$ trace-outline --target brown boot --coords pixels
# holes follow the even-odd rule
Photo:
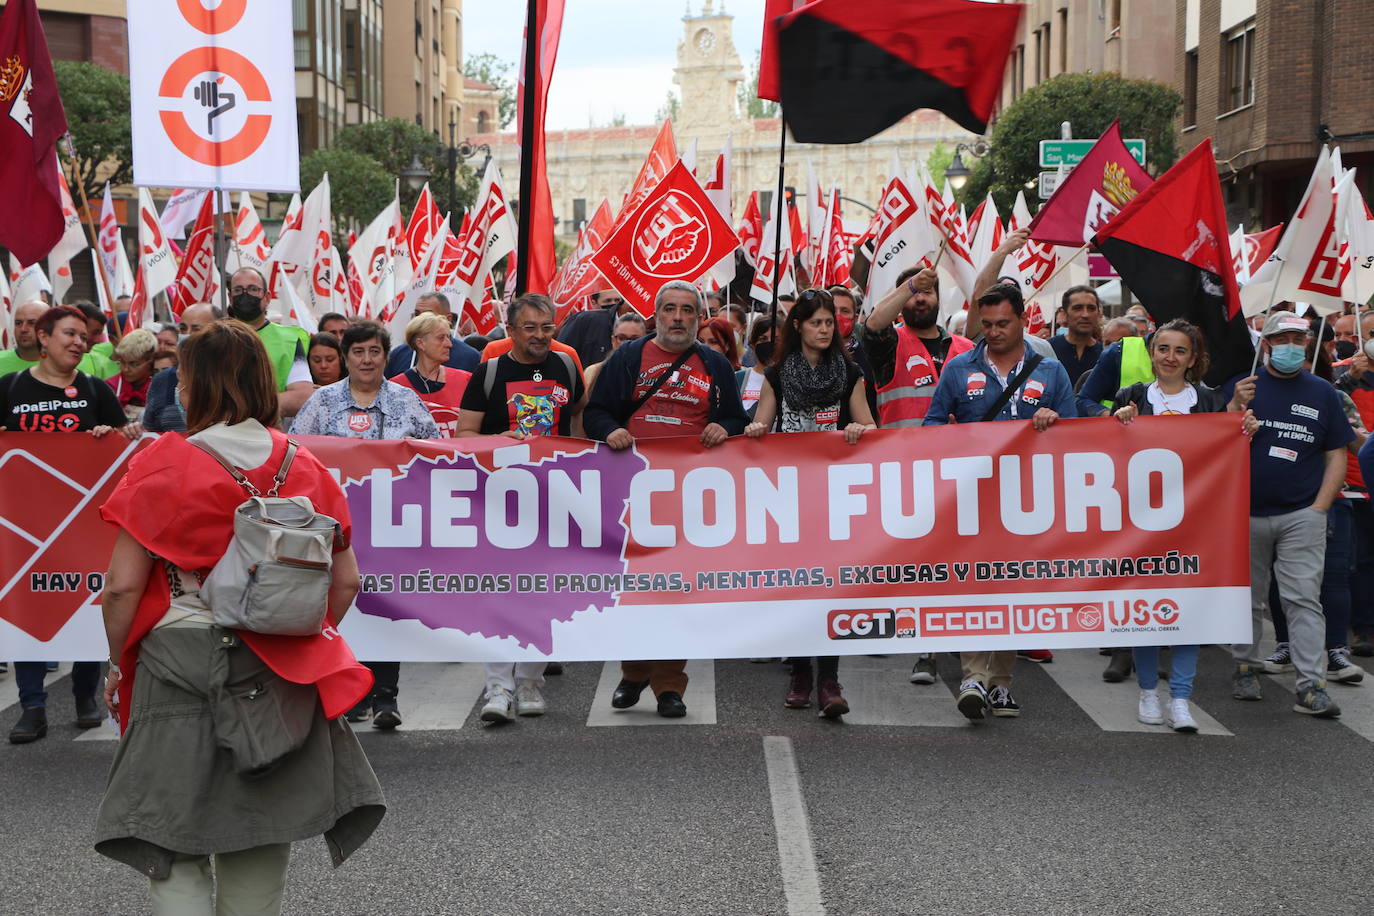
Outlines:
[[[838,718],[848,713],[850,708],[841,691],[841,686],[836,680],[822,680],[819,684],[817,690],[817,703],[820,710],[820,716],[827,718]]]
[[[813,676],[810,668],[793,674],[790,679],[784,707],[794,709],[802,709],[810,707],[813,684]]]

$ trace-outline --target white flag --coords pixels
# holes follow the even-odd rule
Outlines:
[[[925,206],[924,195],[910,176],[902,172],[894,157],[894,170],[883,192],[876,217],[877,224],[874,245],[873,261],[870,267],[866,308],[871,309],[879,300],[896,286],[897,278],[901,273],[919,264],[938,244],[931,232],[931,222]]]
[[[49,271],[52,278],[55,301],[60,303],[72,284],[72,270],[70,262],[74,257],[89,246],[69,190],[66,174],[55,156],[54,164],[59,176],[59,187],[64,224],[63,234],[48,256]]]
[[[488,163],[483,178],[483,187],[471,214],[471,222],[465,238],[447,240],[447,252],[439,245],[437,253],[440,261],[433,279],[434,287],[448,296],[455,309],[460,309],[463,302],[470,298],[479,306],[484,296],[482,282],[500,260],[515,250],[517,229],[502,183],[499,169],[494,160]],[[432,240],[428,251],[434,252],[436,245]]]
[[[148,303],[147,320],[152,321],[151,310],[154,297],[175,283],[178,269],[175,259],[166,238],[148,189],[139,187],[139,236],[140,268],[143,273],[144,292]]]
[[[793,264],[793,243],[790,230],[790,220],[784,208],[782,199],[776,195],[770,218],[764,227],[763,240],[760,246],[753,284],[750,291],[751,298],[770,305],[773,297],[774,274],[780,260],[782,272],[778,281],[777,291],[779,295],[796,293],[795,271]],[[780,226],[781,244],[777,243]]]
[[[98,239],[101,259],[110,293],[116,299],[133,295],[134,277],[122,238],[122,232],[115,215],[108,182],[105,187],[101,211]]]
[[[288,219],[273,251],[273,259],[284,265],[307,267],[314,263],[318,250],[332,243],[332,222],[329,177],[326,171],[317,186],[311,191],[299,213],[299,220]]]
[[[244,267],[252,267],[266,275],[271,258],[271,248],[260,220],[248,192],[241,192],[239,205],[235,220],[234,238],[226,257],[225,271],[229,275]]]
[[[41,300],[41,293],[52,293],[51,284],[38,262],[22,268],[12,252],[9,256],[9,277],[12,304],[15,308],[30,301]]]
[[[368,225],[348,251],[349,260],[356,268],[362,286],[366,312],[379,316],[395,297],[398,243],[404,236],[404,229],[399,220],[400,202],[396,198]]]
[[[421,296],[435,289],[437,277],[445,246],[450,236],[448,216],[446,216],[426,247],[425,257],[418,266],[411,281],[404,289],[395,312],[386,323],[394,347],[404,342],[404,328],[414,315],[415,305]]]
[[[704,185],[707,197],[715,204],[718,211],[729,225],[735,225],[732,212],[732,196],[733,192],[732,177],[732,135],[728,135],[722,151],[718,156],[711,176]],[[708,275],[715,287],[724,287],[734,280],[736,272],[735,254],[732,252],[712,267]]]
[[[176,189],[164,206],[160,217],[163,230],[168,238],[177,239],[185,239],[187,226],[196,219],[203,200],[208,191],[203,189]]]

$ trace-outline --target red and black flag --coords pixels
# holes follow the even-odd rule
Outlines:
[[[798,142],[858,143],[893,125],[917,108],[937,109],[971,132],[984,133],[1000,94],[1003,74],[1023,10],[1022,4],[994,4],[972,0],[922,0],[918,3],[889,0],[814,0],[782,17],[765,21],[765,43],[777,29],[777,56],[761,63],[760,86],[770,86],[775,71],[784,116]],[[777,70],[764,73],[769,63]]]
[[[1249,369],[1255,351],[1240,313],[1240,297],[1233,266],[1225,211],[1211,141],[1207,138],[1133,199],[1093,237],[1093,242],[1158,323],[1182,317],[1202,329],[1213,364],[1208,374],[1209,383],[1219,382]]]

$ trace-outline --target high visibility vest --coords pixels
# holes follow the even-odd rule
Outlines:
[[[279,393],[285,391],[287,379],[296,357],[298,345],[302,353],[308,352],[309,336],[304,330],[298,327],[291,327],[269,322],[256,330],[266,349],[273,367]]]
[[[1121,342],[1122,346],[1120,372],[1117,391],[1139,382],[1148,383],[1155,380],[1152,366],[1145,343],[1145,339],[1141,337],[1122,337]],[[1101,401],[1102,405],[1110,410],[1114,402],[1113,397]]]
[[[921,338],[904,324],[897,328],[898,342],[892,380],[877,391],[879,423],[882,427],[916,427],[922,425],[935,391],[940,372]],[[973,349],[974,344],[969,338],[952,334],[944,364],[956,356]]]

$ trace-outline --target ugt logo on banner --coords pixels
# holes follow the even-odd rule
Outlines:
[[[679,160],[633,214],[624,220],[591,259],[612,286],[645,316],[652,313],[654,296],[660,286],[671,280],[696,281],[737,247],[740,242],[689,170]]]
[[[295,191],[299,189],[291,5],[265,0],[142,0],[129,4],[130,75],[135,182],[140,185],[197,188],[223,187],[268,191]]]

